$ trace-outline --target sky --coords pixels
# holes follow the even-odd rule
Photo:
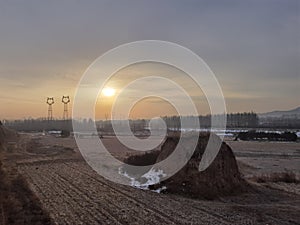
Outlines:
[[[108,0],[86,1],[56,0],[50,1],[26,0],[0,1],[0,119],[8,119],[45,117],[47,113],[46,97],[55,97],[54,117],[62,117],[64,107],[60,101],[62,95],[69,95],[73,98],[80,78],[91,63],[107,51],[125,43],[142,40],[162,40],[176,43],[193,51],[205,61],[217,77],[224,94],[228,112],[252,111],[261,112],[292,109],[300,106],[300,63],[300,0],[247,0],[243,1],[221,0],[217,1],[179,0],[153,0],[149,1],[135,0],[112,1]],[[157,115],[173,113],[172,107],[157,99],[150,99],[141,103],[132,112],[135,117],[151,117]],[[174,71],[173,76],[181,77],[180,73],[172,68],[164,68],[144,65],[129,70],[125,68],[115,80],[124,85],[130,73],[137,71],[141,74],[162,74]],[[200,90],[198,96],[192,96],[202,100],[197,102],[200,115],[209,112]],[[109,110],[103,105],[96,109],[98,118],[102,118]],[[105,101],[111,103],[113,97]],[[149,101],[154,104],[150,108]],[[162,70],[157,73],[157,67]],[[116,90],[121,86],[115,85]]]

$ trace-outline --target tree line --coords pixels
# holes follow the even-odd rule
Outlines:
[[[221,121],[225,119],[227,120],[226,126],[229,128],[289,128],[300,129],[300,120],[294,119],[293,120],[285,118],[259,118],[257,114],[253,112],[246,112],[242,113],[235,113],[215,115],[187,116],[165,116],[161,117],[165,122],[168,129],[173,130],[187,129],[194,127],[198,119],[201,128],[208,129],[210,128],[212,119],[216,121]],[[6,126],[15,130],[28,132],[31,131],[65,130],[72,131],[72,123],[76,123],[83,127],[89,129],[94,126],[94,122],[92,119],[74,120],[54,120],[50,121],[43,119],[26,119],[22,120],[3,120],[2,123]],[[149,129],[150,120],[146,119],[137,119],[128,121],[132,131],[139,131]],[[112,120],[101,120],[96,122],[96,127],[98,131],[112,131]],[[113,123],[117,123],[119,127],[127,125],[126,121],[118,120],[113,121]],[[183,121],[186,127],[181,127],[182,125],[181,121]],[[155,127],[155,122],[151,124]]]
[[[224,120],[226,117],[227,123],[226,121],[226,126],[230,128],[255,128],[259,126],[259,119],[257,114],[253,112],[246,112],[242,113],[235,113],[215,115],[197,116],[186,116],[182,117],[178,116],[167,116],[163,117],[163,118],[166,123],[168,128],[174,129],[176,130],[180,129],[181,125],[181,121],[184,121],[188,126],[190,123],[190,127],[192,127],[195,122],[195,120],[199,119],[200,127],[203,128],[210,128],[212,119],[213,119],[218,122]]]

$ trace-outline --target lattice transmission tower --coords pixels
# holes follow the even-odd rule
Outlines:
[[[68,120],[69,118],[68,109],[68,105],[70,102],[70,97],[68,96],[63,96],[62,98],[62,102],[64,105],[63,120]]]
[[[52,121],[53,119],[53,110],[52,106],[55,102],[54,103],[54,98],[52,97],[48,97],[46,102],[48,106],[48,115],[47,117],[48,121]]]

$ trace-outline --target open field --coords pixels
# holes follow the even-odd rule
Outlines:
[[[6,161],[16,161],[19,172],[25,177],[33,191],[40,200],[45,209],[49,212],[51,217],[56,224],[281,224],[299,224],[300,218],[300,196],[296,193],[280,190],[259,184],[254,184],[250,191],[241,195],[228,197],[212,201],[197,200],[169,194],[159,194],[149,191],[145,191],[126,186],[116,184],[106,180],[91,169],[80,156],[73,138],[57,138],[50,136],[32,135],[24,134],[15,148],[10,155],[6,157]],[[105,144],[112,147],[114,155],[123,158],[131,152],[121,147],[114,138],[103,138]],[[236,153],[251,154],[252,143],[234,142],[230,143]],[[250,172],[257,170],[256,165],[251,163],[247,168],[251,168]],[[247,161],[246,154],[241,159],[245,165],[253,160]],[[300,147],[300,143],[296,143],[291,152]],[[287,143],[285,147],[289,150],[292,144]],[[273,150],[277,145],[271,144]],[[268,147],[268,142],[263,145]],[[286,148],[281,146],[282,150]]]
[[[247,171],[246,176],[250,176],[253,174],[265,174],[277,172],[281,172],[292,171],[298,175],[299,177],[300,173],[300,142],[269,142],[247,141],[226,141],[230,146],[234,152],[236,156],[237,160],[246,164],[252,167],[252,171],[250,170]]]

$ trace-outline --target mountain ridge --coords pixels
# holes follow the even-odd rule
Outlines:
[[[295,108],[290,110],[277,110],[269,112],[263,113],[259,113],[258,116],[261,117],[300,117],[300,107]]]

